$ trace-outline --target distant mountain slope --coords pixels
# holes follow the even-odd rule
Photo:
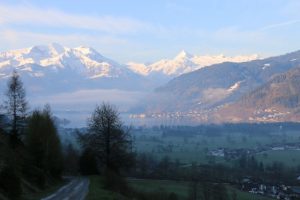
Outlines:
[[[221,109],[214,113],[215,117],[220,121],[300,121],[300,64],[298,67],[290,70],[287,72],[277,75],[266,83],[256,89],[248,94],[244,96],[236,102],[225,106]]]
[[[259,60],[241,63],[231,63],[229,62],[213,65],[209,67],[202,68],[193,72],[185,74],[173,79],[163,86],[157,89],[137,110],[143,110],[147,113],[156,112],[169,112],[208,111],[219,108],[226,104],[236,101],[244,95],[270,80],[273,76],[287,71],[300,65],[300,51],[295,52],[280,56]]]
[[[0,53],[0,82],[4,82],[10,75],[13,70],[15,69],[19,72],[31,91],[40,92],[55,93],[61,91],[88,88],[101,88],[136,89],[144,89],[148,86],[149,82],[142,76],[133,72],[126,67],[114,61],[103,56],[93,49],[88,47],[67,48],[55,43],[53,44],[36,46],[28,48]]]

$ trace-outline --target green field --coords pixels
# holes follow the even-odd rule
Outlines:
[[[190,163],[195,162],[199,164],[203,164],[207,163],[213,159],[216,162],[227,163],[222,157],[212,157],[207,155],[208,151],[220,148],[225,148],[234,149],[245,148],[252,149],[257,147],[261,147],[272,144],[278,144],[283,142],[290,143],[300,143],[300,132],[292,131],[285,133],[275,133],[267,135],[257,135],[259,134],[252,135],[240,133],[223,133],[219,136],[213,136],[198,135],[191,137],[187,137],[173,136],[163,137],[161,132],[157,131],[150,132],[135,133],[135,147],[138,153],[143,152],[151,154],[156,158],[160,159],[165,156],[169,156],[173,160],[179,159],[178,160],[183,163]],[[279,161],[285,163],[289,166],[297,166],[300,162],[300,151],[294,151],[291,156],[281,156],[281,153],[276,152],[272,152],[267,160],[263,159],[258,155],[259,159],[267,164],[274,161]],[[285,153],[289,154],[290,152]]]
[[[129,186],[135,190],[135,191],[147,193],[167,193],[165,194],[175,193],[179,200],[184,200],[188,199],[189,191],[190,191],[189,187],[189,183],[180,181],[158,180],[133,179],[128,179]],[[129,199],[131,198],[126,198],[116,193],[103,189],[102,178],[99,176],[90,176],[90,184],[89,191],[88,195],[86,199],[89,200],[97,200],[101,199],[105,200],[124,199]],[[240,191],[230,186],[227,186],[227,192],[230,199],[232,199],[232,193],[235,192],[237,196],[236,196],[238,200],[271,200],[268,198]],[[199,193],[201,193],[201,188],[199,185]]]
[[[172,192],[176,194],[180,200],[184,200],[188,199],[189,191],[190,191],[189,187],[189,183],[180,181],[158,180],[148,180],[142,179],[144,180],[136,179],[129,179],[128,181],[130,186],[134,188],[139,191],[147,192],[162,193],[160,192],[170,193]],[[227,192],[230,199],[231,199],[232,193],[236,191],[237,199],[240,200],[270,200],[270,198],[268,198],[252,194],[245,192],[240,191],[230,186],[227,186]],[[201,194],[201,188],[199,185],[199,191]]]
[[[129,179],[128,181],[130,186],[137,190],[138,191],[150,193],[166,193],[168,194],[173,192],[177,195],[179,199],[187,199],[188,195],[188,183],[184,182],[180,182],[164,180],[147,180],[133,179]]]
[[[287,166],[295,167],[300,166],[300,151],[298,150],[272,150],[274,151],[269,151],[256,155],[256,159],[257,157],[258,161],[262,161],[265,164],[269,164],[270,166],[273,162],[277,162],[280,161],[284,163]]]

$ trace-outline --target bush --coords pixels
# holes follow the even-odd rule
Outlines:
[[[169,195],[168,200],[178,200],[178,198],[177,194],[176,194],[173,192],[172,191]]]
[[[105,188],[122,194],[125,195],[128,193],[129,189],[126,181],[123,177],[116,173],[112,170],[108,169],[106,169],[104,173],[104,186]]]

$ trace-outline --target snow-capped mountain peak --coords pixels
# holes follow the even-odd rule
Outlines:
[[[109,79],[118,80],[120,85],[124,85],[126,81],[129,85],[133,82],[131,80],[147,80],[157,86],[164,82],[168,81],[172,78],[210,65],[227,61],[236,62],[242,62],[251,60],[257,57],[237,56],[238,57],[215,56],[197,56],[190,54],[185,51],[181,51],[171,59],[165,59],[149,64],[143,64],[131,62],[126,65],[122,65],[117,62],[102,55],[93,48],[85,46],[81,46],[73,48],[65,47],[56,43],[45,45],[39,45],[22,49],[9,51],[0,53],[0,80],[9,77],[14,68],[21,73],[22,77],[32,78],[38,81],[49,81],[46,83],[65,81],[69,83],[74,82],[84,82],[90,80],[97,82],[101,80],[105,81]],[[149,77],[145,79],[144,77]]]
[[[94,49],[90,47],[82,46],[74,48],[63,47],[61,44],[53,43],[48,45],[39,45],[28,48],[0,53],[0,67],[1,71],[7,73],[1,73],[5,76],[13,70],[13,69],[18,68],[23,69],[25,65],[28,72],[32,71],[32,65],[41,66],[37,69],[41,72],[47,70],[52,70],[58,73],[58,70],[67,70],[76,72],[81,74],[87,78],[116,77],[133,73],[126,68],[114,61],[103,56]]]
[[[177,54],[173,59],[164,59],[153,63],[148,65],[144,64],[131,62],[126,64],[130,70],[131,70],[144,76],[153,75],[158,75],[170,77],[174,77],[186,73],[205,67],[215,64],[218,64],[224,62],[244,62],[258,59],[261,58],[257,55],[242,56],[228,57],[223,54],[217,55],[193,55],[183,50]]]
[[[46,45],[42,45],[34,46],[30,48],[28,54],[27,53],[26,57],[35,57],[38,59],[47,58],[57,56],[65,52],[67,50],[64,47],[56,43],[51,43],[53,44]]]
[[[99,53],[91,47],[81,46],[73,48],[65,47],[56,43],[54,43],[47,45],[39,45],[22,49],[9,51],[0,53],[0,82],[6,81],[7,78],[11,76],[12,71],[16,69],[19,73],[31,92],[34,91],[57,92],[66,90],[66,88],[73,89],[111,88],[118,89],[122,88],[131,89],[139,89],[144,87],[145,79],[140,75],[111,59],[107,58]],[[0,92],[2,91],[5,84],[0,83]]]
[[[81,54],[89,56],[100,55],[100,53],[99,53],[94,49],[90,47],[84,46],[81,46],[73,48],[73,50],[81,53]]]
[[[179,53],[174,59],[175,60],[180,60],[189,59],[193,57],[193,56],[184,50],[183,50],[180,52]]]
[[[147,76],[149,73],[149,69],[145,64],[141,63],[129,62],[128,64],[127,62],[127,67],[131,70],[138,74],[140,74],[144,76]]]

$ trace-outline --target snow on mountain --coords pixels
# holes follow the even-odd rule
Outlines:
[[[245,56],[239,56],[229,57],[222,55],[224,54],[218,55],[203,55],[205,56],[192,55],[182,50],[175,58],[171,59],[164,59],[149,65],[142,64],[133,62],[127,63],[128,68],[144,76],[153,75],[158,74],[173,77],[179,76],[179,75],[193,71],[205,67],[215,64],[226,62],[235,62],[237,63],[250,61],[260,59],[260,58],[257,54]]]
[[[149,70],[146,65],[141,63],[130,62],[128,63],[127,64],[128,68],[136,73],[140,74],[144,76],[147,76],[149,72]]]
[[[240,87],[241,82],[242,82],[244,81],[239,81],[237,82],[231,86],[227,89],[228,92],[232,92],[236,90]]]
[[[222,55],[216,56],[194,56],[182,50],[177,56],[172,59],[165,59],[151,64],[129,63],[125,65],[120,64],[113,60],[105,57],[92,48],[84,46],[73,48],[65,47],[55,43],[47,45],[39,45],[28,48],[4,52],[0,53],[0,81],[7,79],[15,68],[19,72],[27,85],[34,91],[53,91],[53,92],[69,90],[98,88],[135,89],[149,91],[167,82],[172,78],[198,69],[207,66],[214,64],[228,61],[235,62],[242,62],[259,58],[256,56],[247,56],[227,57]],[[4,87],[5,84],[1,84],[0,89]]]
[[[40,92],[48,92],[53,93],[69,91],[75,91],[79,89],[116,89],[137,90],[152,89],[154,86],[142,76],[129,69],[124,65],[105,57],[92,48],[83,46],[72,48],[64,47],[58,44],[55,43],[47,45],[40,45],[28,48],[4,52],[0,53],[0,93],[5,89],[6,84],[3,84],[12,73],[12,71],[16,69],[22,77],[28,89],[31,93]]]
[[[150,71],[152,73],[162,73],[169,76],[176,76],[192,71],[196,68],[197,65],[191,60],[192,58],[192,56],[184,51],[181,51],[174,59],[170,60],[162,60],[149,65]]]
[[[67,48],[55,43],[53,44],[36,46],[28,48],[0,53],[0,71],[10,71],[14,68],[20,69],[24,71],[32,72],[31,64],[35,64],[45,68],[50,68],[55,71],[63,69],[68,68],[82,74],[88,78],[92,79],[104,77],[117,77],[130,74],[132,72],[116,62],[104,57],[95,50],[91,48],[87,47]],[[25,64],[28,67],[24,68]],[[43,70],[42,68],[39,70]]]
[[[56,43],[53,43],[48,45],[40,45],[28,48],[4,52],[0,53],[0,78],[7,77],[14,68],[19,69],[24,72],[33,77],[42,77],[47,75],[50,71],[58,73],[64,71],[71,71],[81,75],[88,79],[111,78],[117,78],[123,76],[127,77],[140,75],[145,76],[160,76],[172,78],[213,64],[225,62],[244,62],[260,58],[256,55],[246,56],[227,57],[223,55],[211,56],[194,56],[182,50],[174,59],[164,59],[148,65],[144,64],[131,62],[127,64],[127,67],[121,65],[114,61],[103,56],[94,49],[89,47],[82,46],[73,48],[64,47]]]

